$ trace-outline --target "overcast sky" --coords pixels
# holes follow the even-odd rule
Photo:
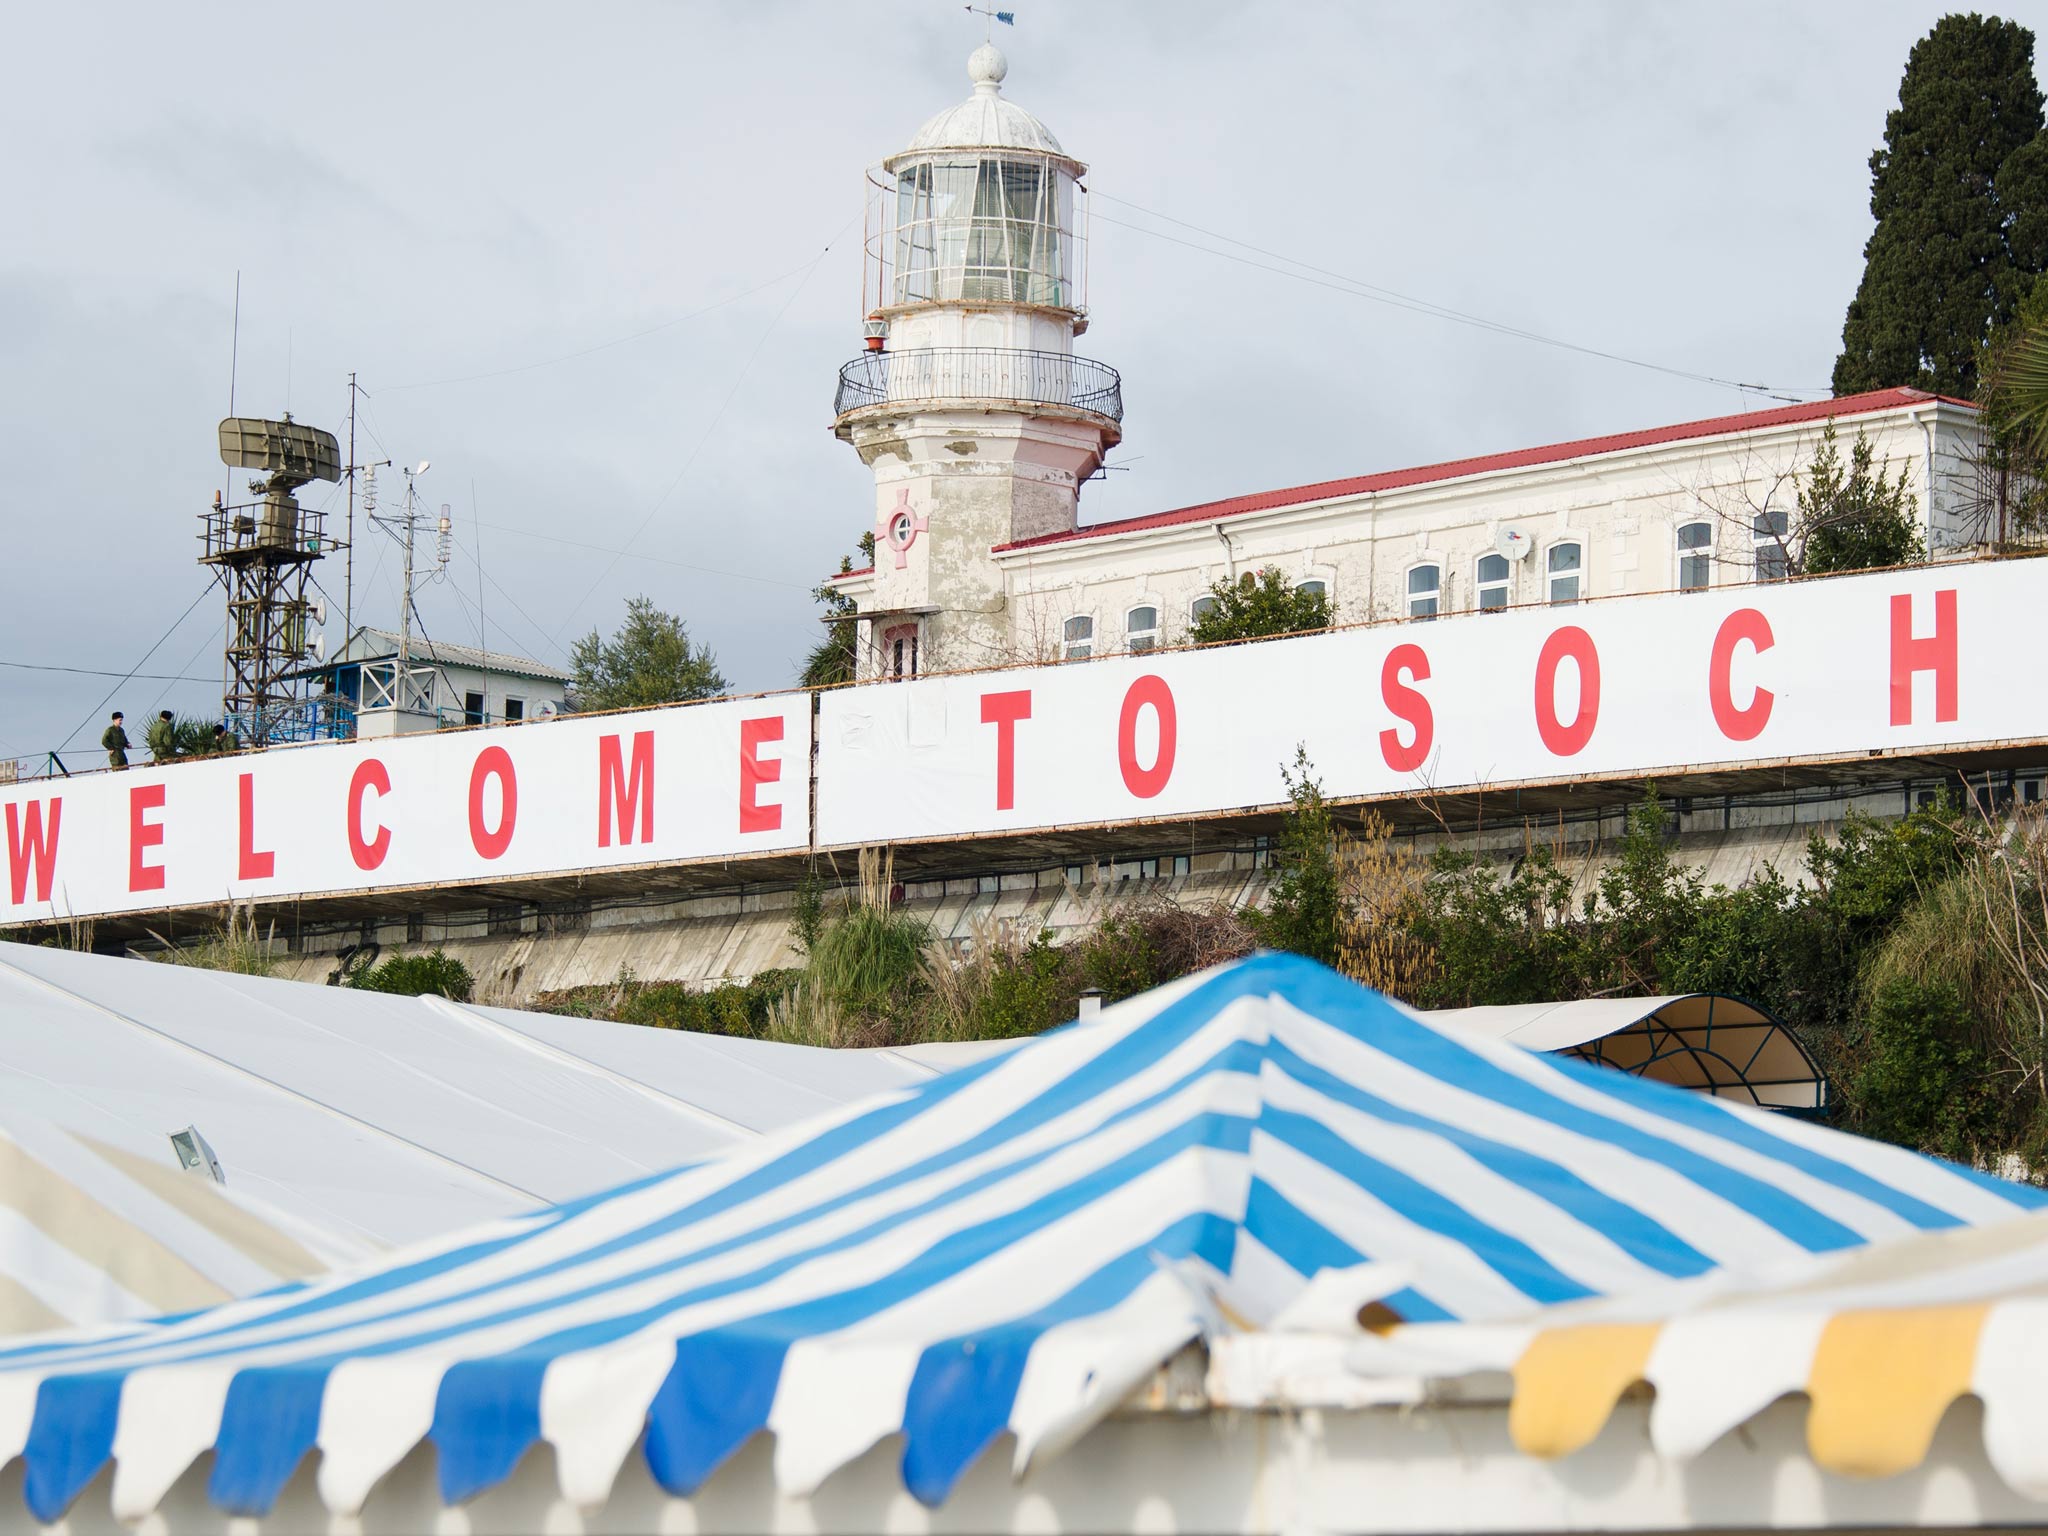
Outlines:
[[[453,508],[458,552],[419,604],[431,635],[561,661],[577,634],[614,625],[636,592],[685,617],[742,689],[787,685],[818,630],[807,591],[870,522],[869,475],[828,430],[835,369],[859,349],[861,172],[968,90],[963,64],[983,28],[953,0],[753,4],[33,6],[10,12],[8,89],[0,94],[0,446],[6,502],[0,573],[0,756],[96,742],[100,699],[202,593],[197,514],[225,484],[213,427],[228,410],[235,273],[242,289],[235,409],[344,429],[348,372],[363,384],[361,456],[433,463],[422,493]],[[1910,46],[1945,9],[1929,4],[1120,4],[1019,0],[1006,89],[1090,165],[1097,210],[1086,352],[1124,372],[1128,472],[1087,487],[1083,518],[1123,517],[1241,492],[1744,409],[1733,389],[1528,342],[1264,271],[1128,227],[1215,247],[1221,235],[1381,288],[1662,367],[1800,392],[1824,392],[1869,228],[1867,167]],[[217,712],[222,601],[210,594],[161,645],[136,677],[111,705]],[[379,533],[357,530],[356,617],[395,623],[397,557]],[[1999,7],[2041,30],[2048,4]],[[339,609],[341,561],[315,567]]]

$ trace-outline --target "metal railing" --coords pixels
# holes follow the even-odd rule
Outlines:
[[[968,402],[1047,404],[1085,411],[1120,422],[1123,410],[1120,375],[1106,364],[1064,353],[987,347],[962,347],[864,353],[841,368],[834,408],[835,416],[877,405]]]

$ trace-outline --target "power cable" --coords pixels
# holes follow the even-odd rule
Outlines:
[[[176,674],[155,674],[140,672],[119,673],[106,669],[92,669],[52,664],[38,664],[0,659],[0,667],[24,670],[102,677],[115,677],[125,680],[133,680],[181,682],[208,682],[216,679],[196,675]]]
[[[622,547],[573,606],[550,639],[558,645],[580,610],[607,578],[686,477],[718,427],[774,331],[805,288],[826,255],[859,219],[859,215],[840,226],[803,271],[803,276],[768,323],[748,355],[721,404],[673,479],[651,506]]]
[[[629,555],[638,560],[667,565],[700,573],[808,592],[810,588],[801,584],[753,574],[727,570],[679,560],[571,539],[514,526],[485,522],[472,517],[471,526],[483,527],[575,548],[621,556]]]
[[[1271,250],[1104,193],[1092,193],[1093,198],[1118,204],[1135,212],[1286,264],[1278,267],[1095,212],[1091,217],[1118,227],[1267,272],[1394,307],[1523,340],[1742,393],[1801,403],[1801,396],[1827,396],[1833,391],[1819,388],[1775,388],[1666,365],[1551,336],[1419,298]]]
[[[814,262],[802,264],[750,288],[693,311],[629,334],[569,353],[533,362],[474,374],[380,386],[380,394],[489,380],[540,369],[579,359],[676,327],[779,285]]]
[[[185,611],[179,617],[150,647],[130,670],[93,707],[82,722],[71,731],[55,751],[58,755],[68,749],[80,730],[85,729],[125,683],[133,678],[150,658],[191,615],[214,589],[214,583],[210,580]]]

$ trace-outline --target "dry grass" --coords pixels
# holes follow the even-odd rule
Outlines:
[[[252,909],[231,906],[226,922],[200,943],[177,948],[152,931],[152,936],[167,947],[152,958],[161,963],[244,975],[267,976],[274,974],[283,957],[276,952],[274,923],[267,932],[259,932]]]

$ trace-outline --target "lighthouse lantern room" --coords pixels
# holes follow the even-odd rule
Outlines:
[[[840,370],[834,431],[858,450],[876,477],[874,578],[860,591],[862,676],[888,676],[1033,659],[1013,629],[993,546],[1075,527],[1079,489],[1121,435],[1121,381],[1112,367],[1073,355],[1073,339],[1085,330],[1085,169],[1035,116],[1001,95],[1008,61],[986,42],[968,60],[972,95],[929,120],[908,146],[869,172],[862,353]]]

